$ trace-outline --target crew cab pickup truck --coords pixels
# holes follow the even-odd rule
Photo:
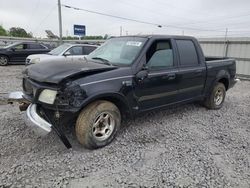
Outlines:
[[[110,143],[114,138],[120,126],[123,119],[129,117],[135,117],[139,114],[148,111],[166,107],[170,105],[190,102],[195,101],[201,101],[208,109],[218,109],[222,107],[226,95],[226,91],[236,83],[235,75],[236,71],[235,60],[231,59],[210,57],[208,58],[204,57],[202,50],[198,42],[195,38],[186,36],[167,36],[152,35],[148,36],[128,36],[113,38],[109,39],[100,47],[94,51],[82,62],[75,63],[59,62],[43,64],[35,64],[28,67],[24,70],[23,87],[23,96],[27,101],[27,124],[33,126],[40,135],[45,135],[52,130],[56,132],[67,147],[72,147],[62,130],[62,126],[75,125],[76,136],[79,142],[85,147],[91,149],[102,147]]]

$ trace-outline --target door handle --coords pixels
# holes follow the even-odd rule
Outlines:
[[[202,75],[202,70],[196,70],[195,73],[195,75],[199,76]]]
[[[176,78],[176,74],[174,73],[172,74],[168,74],[167,76],[168,80],[174,80]]]

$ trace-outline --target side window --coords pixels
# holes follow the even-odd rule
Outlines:
[[[28,49],[44,49],[44,47],[42,45],[34,43],[35,44],[28,44]]]
[[[147,52],[146,54],[147,66],[150,68],[148,69],[156,70],[169,68],[174,66],[173,56],[173,52],[170,41],[155,41],[151,46]]]
[[[89,54],[96,49],[96,47],[90,46],[87,46],[83,47],[83,55],[88,55]]]
[[[187,66],[198,65],[199,63],[197,54],[194,43],[190,40],[176,40],[177,46],[179,53],[180,62],[181,66]]]
[[[71,54],[69,55],[83,55],[83,51],[81,46],[76,46],[71,48],[67,51]]]
[[[25,45],[23,44],[19,44],[13,47],[15,48],[13,49],[18,50],[24,50],[25,49]]]

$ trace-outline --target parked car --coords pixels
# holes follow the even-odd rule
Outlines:
[[[0,48],[0,65],[5,66],[9,64],[25,64],[25,61],[26,57],[32,54],[35,54],[40,53],[40,54],[49,52],[52,49],[48,49],[50,48],[44,44],[35,42],[17,42],[3,48]]]
[[[69,44],[65,43],[52,50],[46,54],[39,54],[31,55],[26,58],[26,65],[28,65],[33,64],[41,62],[61,61],[69,61],[68,57],[69,58],[74,60],[75,59],[82,58],[87,55],[93,51],[98,47],[97,45],[81,44]]]
[[[89,55],[85,63],[46,63],[46,66],[39,64],[28,67],[24,72],[23,85],[23,96],[27,101],[27,120],[28,124],[34,127],[40,135],[45,135],[53,129],[59,136],[67,147],[72,147],[61,129],[62,125],[68,125],[76,123],[75,126],[76,137],[81,144],[87,148],[93,149],[105,146],[113,140],[120,127],[122,120],[126,117],[135,117],[139,114],[148,111],[157,109],[175,104],[180,104],[195,101],[201,101],[208,109],[221,109],[226,95],[226,91],[236,83],[235,77],[236,71],[235,60],[224,58],[204,57],[202,50],[197,40],[193,37],[177,36],[163,36],[154,35],[150,36],[127,36],[109,39],[100,47]]]

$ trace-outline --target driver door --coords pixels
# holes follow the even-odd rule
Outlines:
[[[27,44],[22,44],[24,43],[20,44],[19,44],[15,46],[11,49],[12,51],[12,58],[10,60],[12,61],[19,62],[23,61],[24,63],[26,56],[27,58]]]
[[[157,40],[152,43],[146,54],[146,66],[145,68],[148,72],[147,77],[141,80],[138,77],[135,92],[138,102],[140,111],[143,111],[163,106],[176,102],[176,95],[178,91],[176,75],[178,71],[175,55],[172,46],[171,40]]]

